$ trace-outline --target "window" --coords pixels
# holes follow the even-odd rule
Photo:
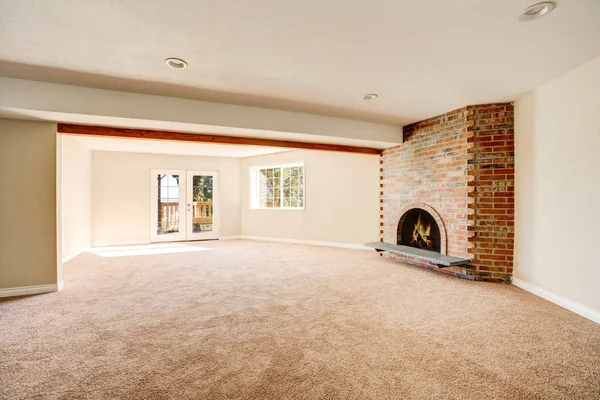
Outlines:
[[[304,166],[301,164],[291,164],[289,165],[284,165],[265,167],[254,167],[251,171],[251,207],[262,209],[304,209]]]

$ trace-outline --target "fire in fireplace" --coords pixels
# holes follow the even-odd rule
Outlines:
[[[413,208],[405,213],[400,220],[397,229],[397,244],[439,252],[441,251],[441,241],[440,230],[433,216],[428,212],[419,208]]]

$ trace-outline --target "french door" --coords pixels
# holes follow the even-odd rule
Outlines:
[[[181,241],[188,240],[218,239],[219,227],[218,186],[218,171],[168,170],[152,169],[150,174],[151,196],[151,219],[150,236],[151,242]]]
[[[186,199],[187,199],[186,208],[186,225],[187,229],[186,240],[218,239],[219,218],[218,197],[218,172],[214,171],[193,171],[187,170]]]

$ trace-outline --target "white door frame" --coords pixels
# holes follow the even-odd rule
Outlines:
[[[186,188],[186,223],[187,227],[186,232],[186,240],[195,240],[218,239],[219,235],[220,216],[219,203],[219,171],[210,171],[186,170],[186,177],[187,181]],[[194,175],[213,176],[213,212],[212,216],[213,220],[213,226],[212,231],[193,233],[193,214],[192,210],[193,196],[193,191],[191,185],[193,185],[193,177]]]

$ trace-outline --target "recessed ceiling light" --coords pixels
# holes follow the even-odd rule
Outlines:
[[[170,67],[176,69],[184,69],[188,66],[187,62],[182,59],[170,57],[172,58],[166,58],[165,63]]]
[[[363,96],[363,100],[374,100],[378,98],[378,94],[372,93],[368,93],[370,94],[366,94]]]
[[[546,15],[552,11],[556,6],[555,2],[542,2],[530,6],[522,10],[518,16],[519,21],[525,22],[540,18]]]

